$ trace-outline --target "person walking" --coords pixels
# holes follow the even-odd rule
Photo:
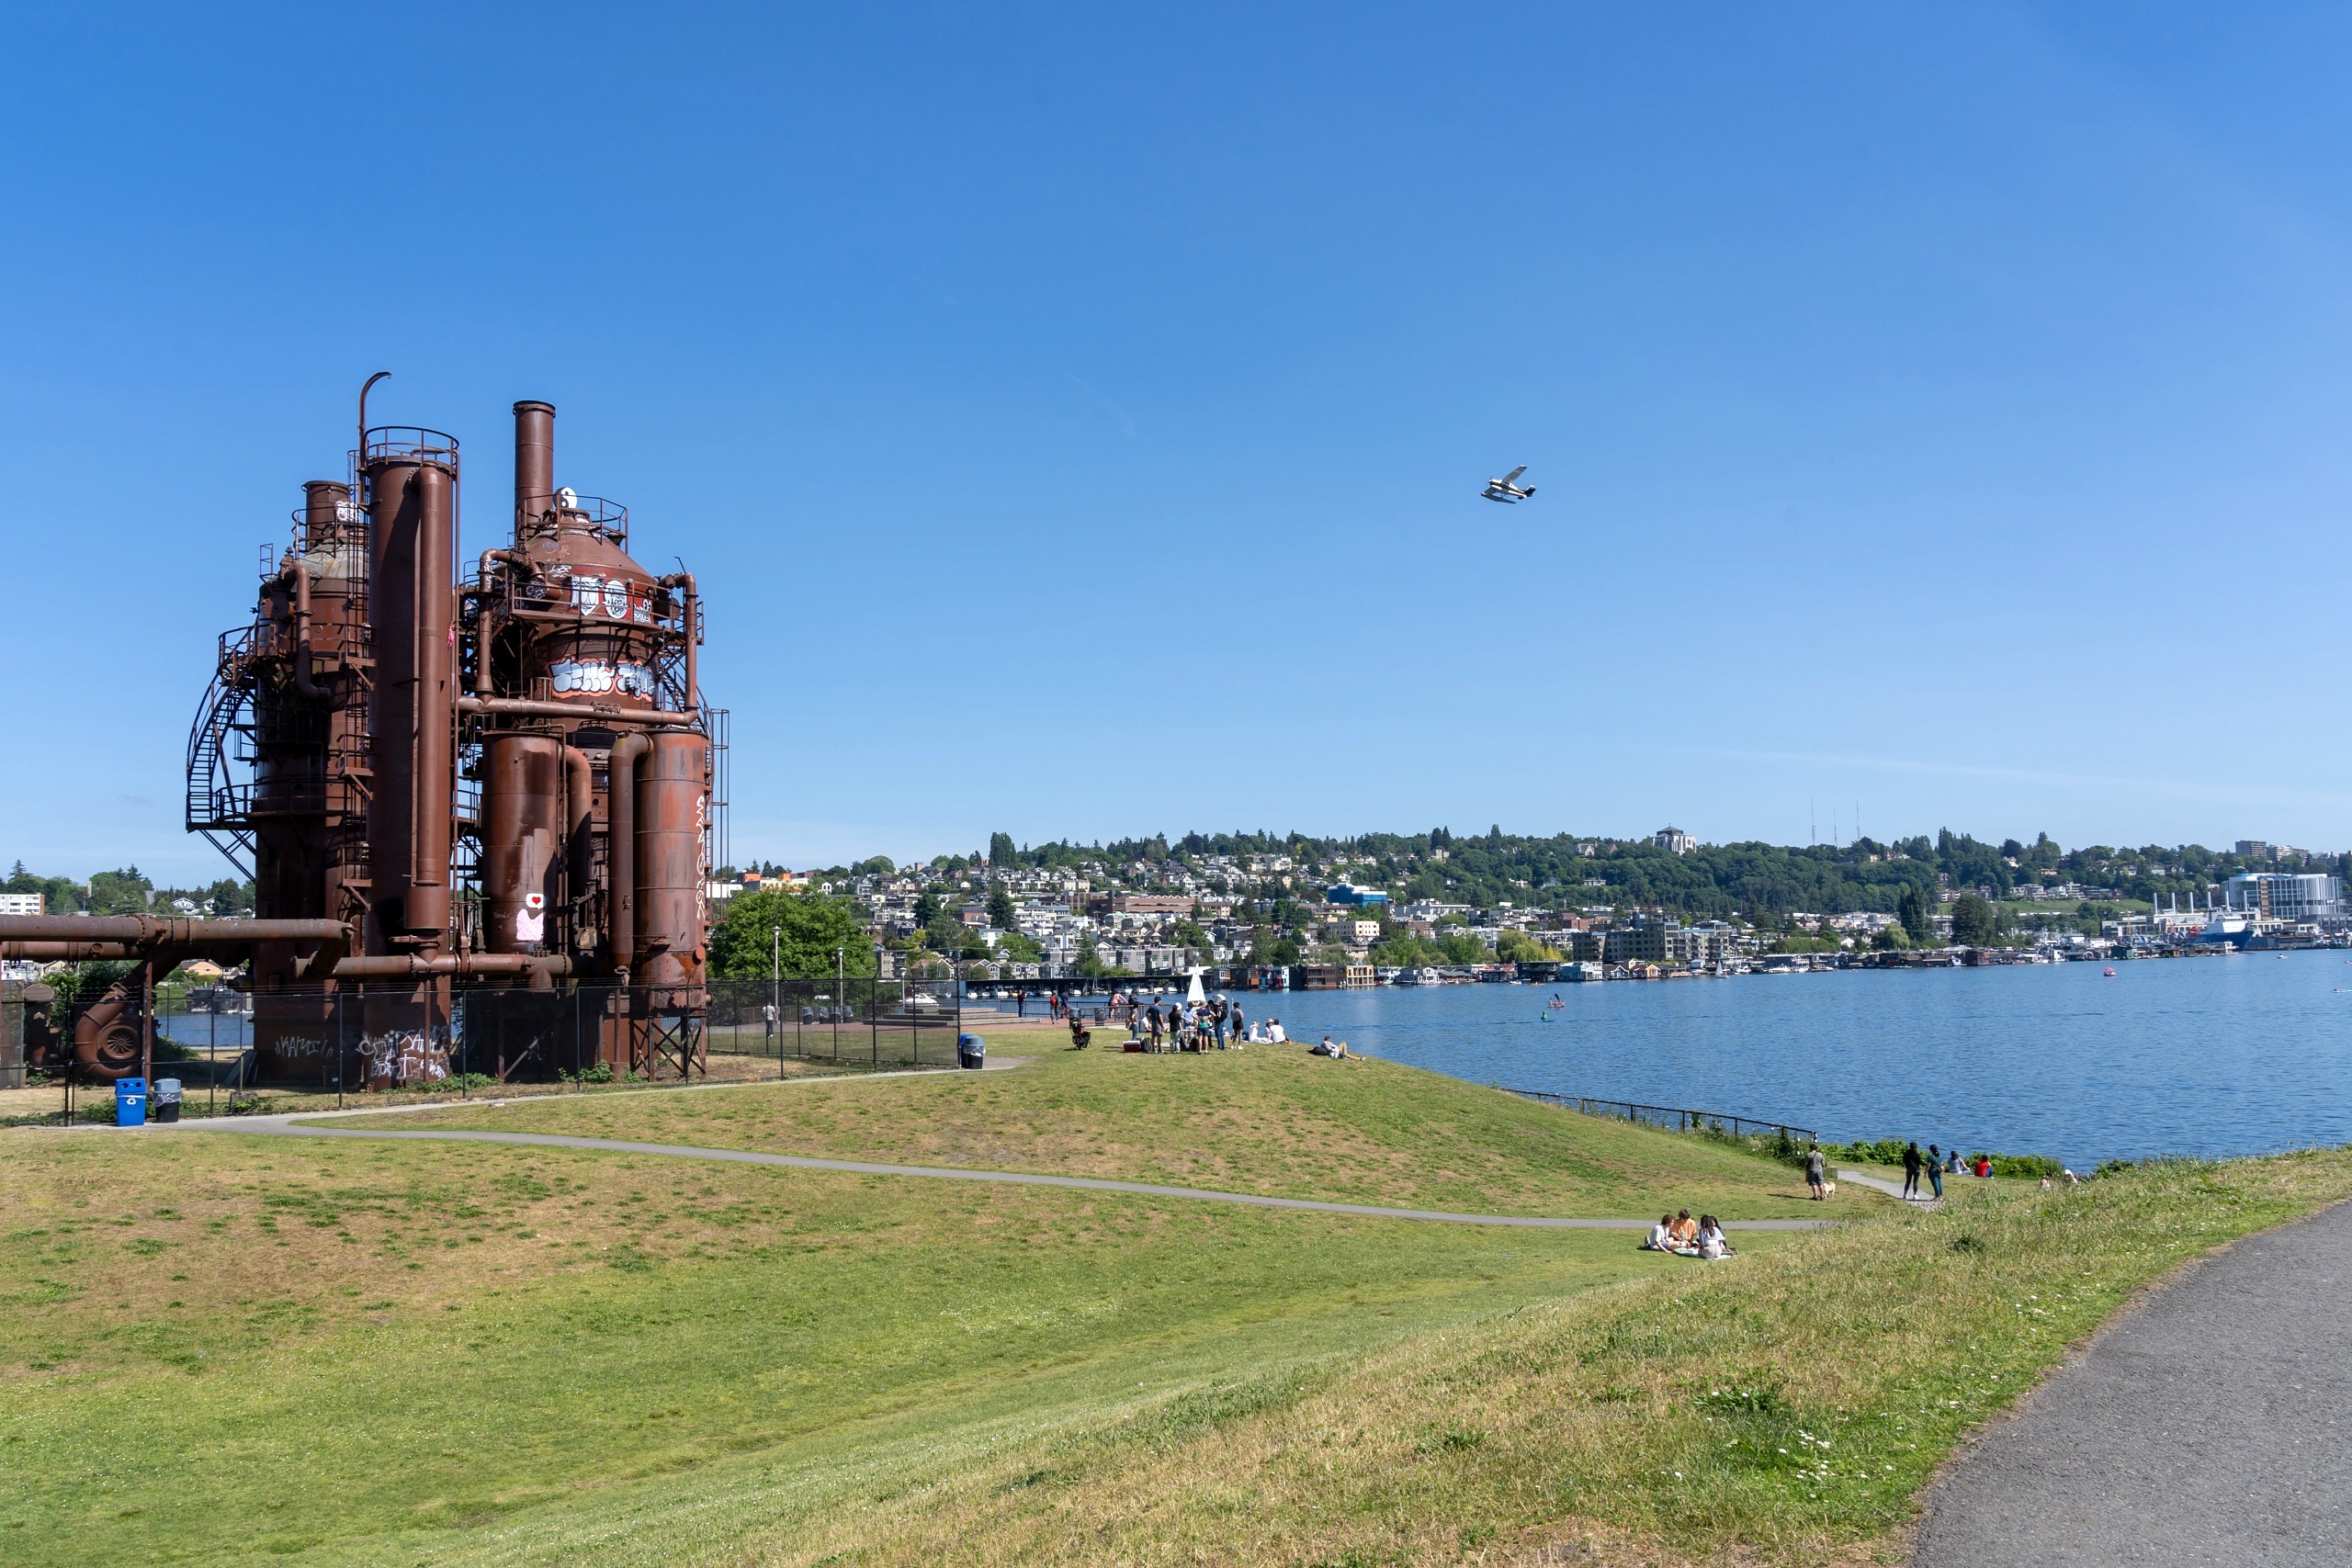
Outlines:
[[[1816,1141],[1808,1149],[1805,1163],[1806,1179],[1813,1201],[1826,1200],[1826,1172],[1824,1156]]]
[[[1939,1146],[1931,1142],[1927,1152],[1926,1171],[1932,1188],[1935,1201],[1939,1201],[1943,1199],[1943,1163]]]
[[[1917,1145],[1914,1141],[1907,1145],[1903,1156],[1904,1182],[1902,1195],[1906,1201],[1917,1200],[1924,1160]]]
[[[773,1002],[762,1005],[764,1047],[771,1051],[775,1049],[777,1032],[778,1014],[775,1007]]]

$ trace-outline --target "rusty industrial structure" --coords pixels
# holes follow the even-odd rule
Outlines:
[[[652,573],[629,556],[627,510],[558,483],[551,404],[515,403],[512,533],[459,570],[459,443],[436,430],[368,425],[367,400],[380,374],[359,393],[358,439],[340,479],[306,482],[289,547],[266,560],[253,622],[220,639],[217,670],[190,734],[186,825],[209,836],[255,884],[253,920],[0,917],[0,954],[15,958],[134,960],[133,974],[81,1015],[54,1050],[100,1077],[140,1072],[153,1052],[153,983],[187,957],[250,963],[254,1049],[262,1078],[319,1080],[328,1061],[378,1088],[433,1081],[449,1071],[453,1030],[494,1031],[500,1077],[605,1067],[650,1077],[695,1075],[704,1066],[708,868],[723,855],[725,714],[704,704],[697,679],[703,604],[691,572]]]

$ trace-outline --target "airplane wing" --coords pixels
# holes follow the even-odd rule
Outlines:
[[[1526,465],[1521,465],[1510,471],[1501,482],[1505,484],[1513,484],[1526,472]]]

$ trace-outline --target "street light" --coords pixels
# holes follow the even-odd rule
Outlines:
[[[780,939],[781,928],[780,924],[772,926],[772,998],[770,1009],[769,1031],[774,1040],[779,1063],[779,1078],[784,1077],[783,1057],[780,1034],[781,1019],[780,998]]]

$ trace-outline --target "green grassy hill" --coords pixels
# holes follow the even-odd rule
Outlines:
[[[40,1462],[0,1465],[0,1559],[44,1562],[443,1560],[531,1528],[556,1531],[543,1561],[641,1560],[614,1521],[668,1498],[691,1477],[762,1475],[795,1498],[842,1500],[838,1483],[966,1461],[1018,1435],[1083,1427],[1234,1383],[1281,1385],[1420,1333],[1695,1264],[1635,1251],[1631,1234],[1514,1231],[1264,1211],[1062,1190],[1003,1188],[497,1145],[348,1142],[153,1130],[141,1135],[18,1131],[0,1141],[0,1183],[13,1197],[0,1254],[0,1354],[6,1447]],[[605,1096],[440,1113],[430,1120],[1144,1177],[1384,1202],[1637,1213],[1669,1201],[1786,1207],[1786,1170],[1705,1142],[1589,1120],[1411,1070],[1263,1052],[1200,1058],[1062,1055],[1017,1071]]]
[[[1838,1232],[1745,1234],[1738,1259],[1708,1266],[1637,1251],[1628,1233],[1510,1230],[537,1147],[150,1133],[0,1134],[0,1562],[364,1564],[1502,1562],[1589,1539],[1658,1562],[1721,1553],[1789,1562],[1878,1551],[1934,1463],[2136,1288],[2180,1258],[2352,1190],[2352,1157],[2335,1155],[2153,1170],[2057,1193],[1973,1187],[1940,1215],[1840,1199]],[[1084,1160],[1090,1168],[1399,1202],[1646,1213],[1712,1191],[1770,1206],[1782,1169],[1699,1140],[1584,1119],[1404,1069],[1230,1054],[1225,1058],[1073,1058],[1016,1072],[600,1098],[469,1113],[493,1122],[614,1117],[595,1131],[703,1144],[776,1136],[819,1149],[978,1164]]]
[[[1037,1053],[1015,1071],[806,1082],[725,1090],[590,1095],[486,1107],[478,1104],[383,1119],[388,1126],[506,1129],[881,1161],[1101,1177],[1342,1201],[1525,1214],[1653,1218],[1666,1204],[1735,1218],[1818,1217],[1797,1172],[1700,1138],[1591,1118],[1396,1063],[1312,1058],[1298,1045],[1190,1055],[1072,1052],[1041,1031],[1004,1051]]]

